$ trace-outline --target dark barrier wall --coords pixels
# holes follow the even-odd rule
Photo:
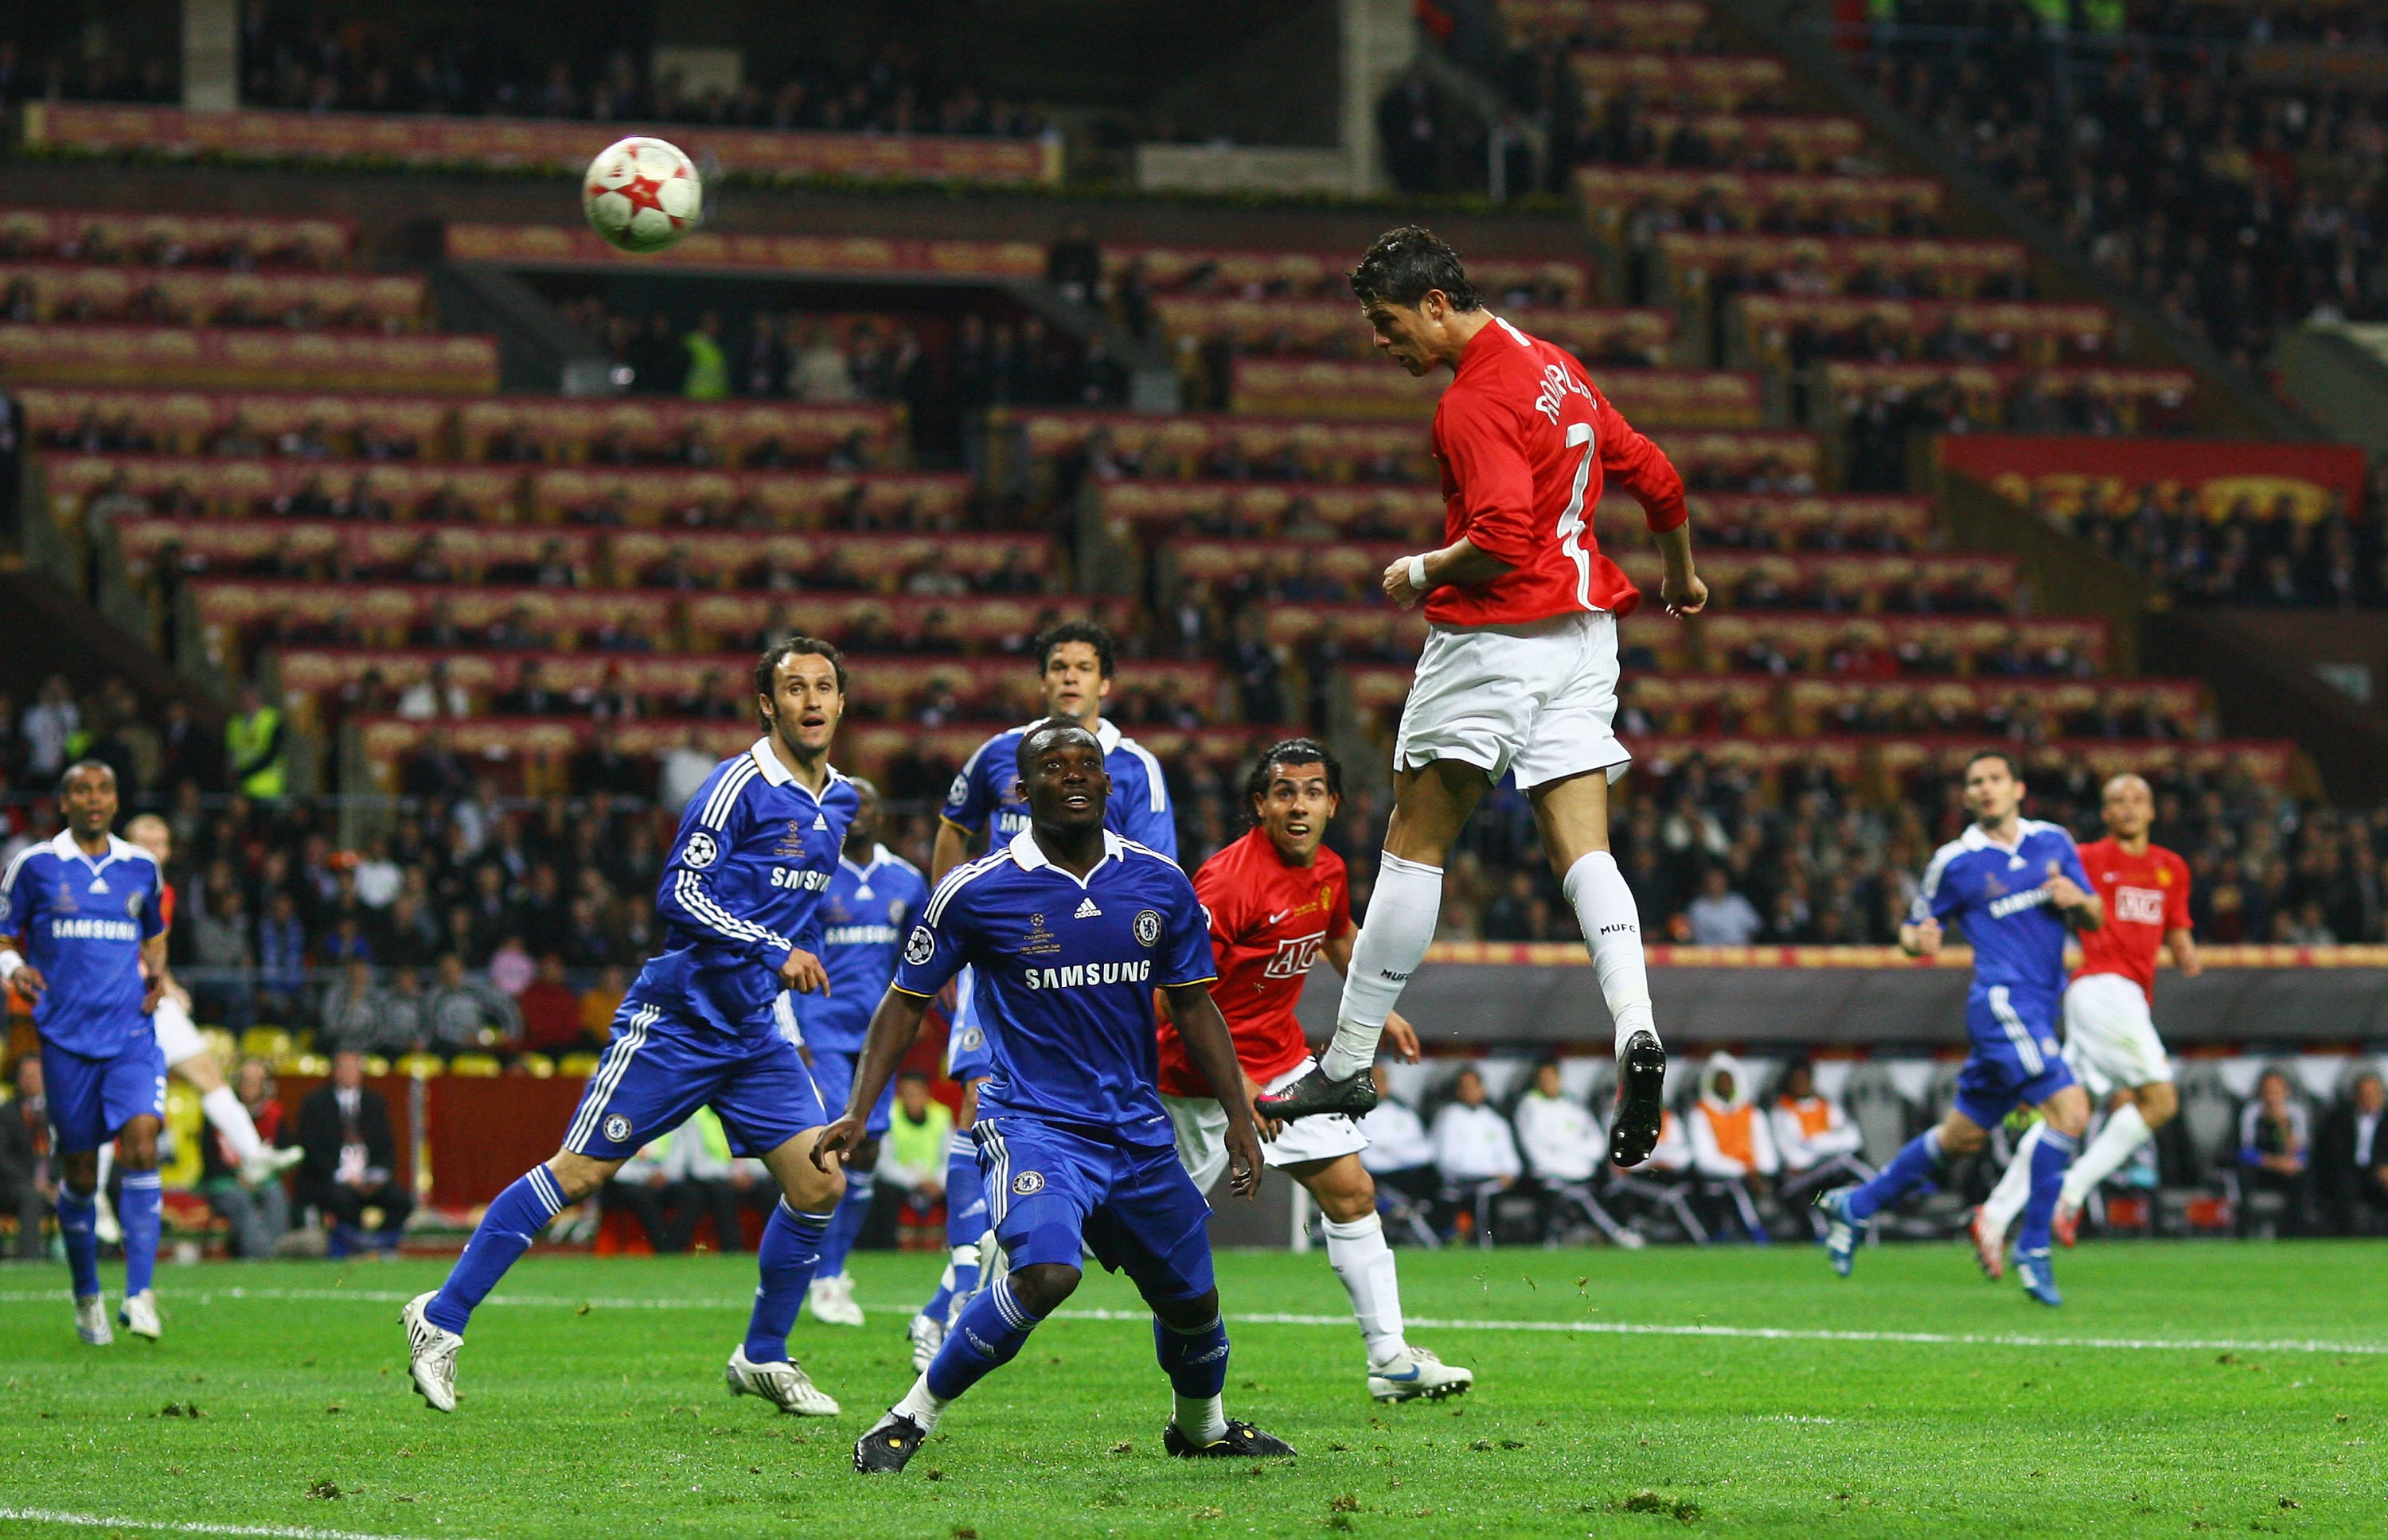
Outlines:
[[[1696,962],[1695,949],[1670,949],[1669,962],[1650,968],[1652,994],[1662,1034],[1681,1042],[1958,1046],[1965,1041],[1964,1010],[1970,973],[1953,958],[1933,966],[1874,949],[1804,954],[1835,961],[1813,966],[1759,962],[1797,954],[1757,948],[1723,961]],[[2388,948],[2293,949],[2208,949],[2212,966],[2197,979],[2160,973],[2154,1010],[2159,1030],[2170,1045],[2388,1043]],[[1429,1045],[1605,1042],[1612,1030],[1594,974],[1580,949],[1561,947],[1441,946],[1407,986],[1400,1007]],[[1340,985],[1330,970],[1315,969],[1300,1004],[1301,1019],[1314,1041],[1331,1034]],[[1454,959],[1521,954],[1518,962]]]

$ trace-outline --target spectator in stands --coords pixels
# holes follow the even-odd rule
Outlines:
[[[678,741],[662,755],[656,786],[656,794],[659,803],[677,816],[716,766],[719,758],[705,749],[700,729],[692,725],[683,728]]]
[[[40,1054],[30,1051],[20,1055],[14,1067],[14,1096],[0,1105],[0,1211],[14,1216],[18,1227],[14,1255],[20,1260],[37,1260],[47,1255],[44,1228],[57,1200],[57,1169],[51,1143],[51,1132]]]
[[[383,1021],[379,1039],[386,1052],[397,1054],[427,1051],[429,1047],[429,1029],[422,976],[416,966],[393,966],[382,1004]]]
[[[1769,1121],[1782,1168],[1776,1193],[1783,1205],[1811,1215],[1811,1225],[1820,1240],[1825,1226],[1809,1200],[1826,1188],[1872,1180],[1875,1170],[1860,1156],[1863,1136],[1836,1101],[1817,1092],[1812,1067],[1806,1059],[1795,1059],[1785,1068]]]
[[[725,400],[730,393],[730,363],[721,342],[721,322],[718,313],[708,310],[702,313],[696,326],[683,336],[682,344],[686,356],[680,392],[685,398],[694,401]]]
[[[452,950],[438,958],[437,981],[425,996],[422,1012],[430,1051],[449,1054],[464,1052],[496,1052],[519,1041],[523,1019],[514,999],[485,982],[468,978],[462,955]]]
[[[363,1057],[351,1050],[333,1054],[331,1077],[301,1103],[294,1126],[284,1130],[281,1142],[303,1148],[307,1157],[298,1168],[297,1195],[300,1205],[316,1208],[330,1230],[326,1255],[337,1259],[363,1243],[395,1254],[413,1199],[395,1177],[396,1145],[386,1101],[378,1091],[363,1083]],[[379,1211],[379,1222],[369,1234],[364,1228],[368,1209]]]
[[[2383,1113],[2388,1113],[2388,1089],[2379,1072],[2368,1068],[2356,1074],[2344,1097],[2330,1113],[2316,1142],[2315,1167],[2316,1183],[2331,1232],[2344,1235],[2374,1235],[2388,1231],[2388,1138],[2383,1138]]]
[[[1046,278],[1072,304],[1090,305],[1095,302],[1101,280],[1101,252],[1084,221],[1072,220],[1048,249]]]
[[[27,422],[22,406],[10,388],[9,376],[0,370],[0,530],[13,539],[17,536],[17,518],[23,451],[28,446]],[[8,94],[6,82],[0,82],[0,101],[5,101]]]
[[[1386,1067],[1380,1064],[1371,1069],[1379,1102],[1360,1122],[1369,1141],[1360,1158],[1378,1190],[1378,1207],[1402,1221],[1404,1233],[1429,1245],[1440,1244],[1440,1238],[1418,1208],[1432,1202],[1441,1190],[1441,1180],[1435,1167],[1435,1145],[1415,1110],[1392,1094]]]
[[[516,1000],[523,1022],[522,1048],[526,1051],[555,1056],[596,1047],[582,1027],[580,997],[568,986],[563,955],[550,951],[539,960],[537,977]]]
[[[2244,1192],[2240,1224],[2242,1235],[2254,1231],[2303,1234],[2311,1190],[2309,1120],[2305,1105],[2295,1097],[2288,1072],[2276,1067],[2265,1069],[2257,1083],[2255,1095],[2242,1111],[2239,1123],[2238,1159]]]
[[[1472,1066],[1461,1070],[1454,1083],[1454,1099],[1438,1113],[1432,1128],[1436,1168],[1442,1183],[1442,1196],[1455,1217],[1466,1216],[1473,1223],[1480,1244],[1492,1244],[1492,1198],[1514,1186],[1522,1168],[1508,1122],[1490,1105],[1481,1073]]]
[[[598,1193],[601,1212],[628,1212],[638,1225],[650,1249],[659,1256],[675,1255],[686,1249],[688,1236],[676,1222],[679,1217],[667,1206],[665,1199],[672,1180],[664,1166],[673,1142],[686,1129],[666,1132],[646,1143],[617,1168]]]
[[[335,1047],[376,1054],[406,1051],[409,1043],[390,1041],[386,1034],[388,1024],[385,991],[375,983],[372,963],[355,957],[346,963],[339,981],[324,990],[318,1014],[319,1042],[325,1050]]]
[[[24,713],[18,729],[26,743],[25,777],[37,787],[54,783],[65,766],[69,743],[82,729],[82,717],[70,685],[63,675],[53,675],[42,685],[34,704]]]
[[[1723,866],[1712,865],[1702,875],[1700,894],[1685,909],[1693,943],[1703,946],[1741,947],[1750,945],[1764,929],[1764,920],[1747,897],[1731,888],[1731,875]]]
[[[1767,1244],[1772,1239],[1758,1208],[1758,1199],[1766,1193],[1780,1165],[1768,1117],[1759,1113],[1748,1092],[1747,1072],[1734,1055],[1720,1052],[1711,1055],[1702,1070],[1699,1094],[1687,1119],[1694,1165],[1705,1191],[1725,1200],[1754,1244]]]
[[[288,1022],[302,1017],[307,978],[307,936],[293,894],[286,889],[272,893],[265,915],[257,925],[259,1004],[271,1020]]]
[[[231,1229],[234,1256],[257,1261],[273,1256],[289,1228],[288,1196],[279,1178],[250,1187],[240,1179],[240,1159],[219,1132],[210,1128],[202,1131],[203,1171],[200,1188],[213,1211],[226,1220]],[[239,1062],[232,1086],[255,1125],[259,1137],[270,1145],[276,1142],[284,1117],[268,1065],[253,1055]]]
[[[1537,1066],[1531,1086],[1514,1112],[1517,1140],[1528,1174],[1552,1200],[1554,1223],[1569,1209],[1598,1230],[1614,1244],[1636,1250],[1645,1243],[1639,1232],[1617,1221],[1594,1196],[1591,1185],[1606,1161],[1606,1137],[1585,1105],[1564,1094],[1560,1066],[1549,1059]]]
[[[287,790],[286,743],[280,709],[266,703],[254,685],[242,686],[237,708],[226,723],[225,742],[229,781],[244,796],[269,800],[283,797]]]
[[[875,1175],[878,1193],[924,1216],[943,1202],[947,1155],[954,1125],[952,1112],[931,1097],[928,1076],[919,1070],[908,1069],[898,1073],[890,1129]]]
[[[470,694],[453,681],[447,660],[436,657],[429,665],[426,676],[414,682],[400,694],[396,710],[398,715],[411,721],[428,721],[438,718],[461,720],[474,715]]]
[[[257,999],[256,957],[242,888],[229,881],[220,888],[210,882],[191,921],[193,971],[187,979],[201,1018],[215,1021],[236,1035],[254,1023]]]

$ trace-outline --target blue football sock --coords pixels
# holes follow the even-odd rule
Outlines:
[[[988,1212],[975,1143],[967,1132],[957,1132],[949,1144],[946,1169],[946,1235],[948,1247],[975,1246],[987,1227]]]
[[[786,1341],[820,1260],[822,1241],[832,1220],[832,1214],[798,1214],[782,1198],[767,1222],[757,1252],[759,1281],[743,1347],[751,1363],[781,1362],[789,1359]]]
[[[2040,1139],[2032,1157],[2030,1194],[2023,1211],[2015,1243],[2017,1252],[2046,1252],[2050,1246],[2051,1223],[2066,1171],[2078,1147],[2077,1140],[2059,1133],[2043,1124]]]
[[[1207,1326],[1183,1332],[1155,1317],[1154,1332],[1157,1358],[1178,1397],[1198,1400],[1219,1396],[1224,1389],[1229,1354],[1229,1341],[1222,1318],[1215,1317]]]
[[[872,1206],[875,1180],[873,1173],[847,1170],[845,1193],[833,1213],[820,1245],[815,1277],[834,1278],[844,1271],[847,1257]]]
[[[1850,1218],[1864,1220],[1937,1179],[1941,1156],[1939,1130],[1936,1128],[1907,1142],[1880,1173],[1851,1193],[1847,1205]]]
[[[151,1287],[161,1231],[162,1183],[157,1170],[127,1173],[121,1180],[116,1207],[122,1233],[126,1268],[126,1295],[136,1294]]]
[[[1029,1315],[1015,1298],[1008,1277],[969,1301],[924,1375],[930,1393],[946,1402],[963,1394],[993,1370],[1011,1360],[1042,1318]]]
[[[73,1293],[78,1299],[98,1295],[101,1288],[97,1267],[96,1210],[95,1194],[78,1194],[62,1183],[56,1206],[62,1242],[70,1268]]]
[[[425,1314],[435,1325],[462,1335],[476,1308],[566,1203],[553,1174],[544,1164],[535,1167],[503,1191],[489,1207],[484,1218]]]

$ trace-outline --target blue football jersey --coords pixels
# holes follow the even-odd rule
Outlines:
[[[1030,821],[1026,802],[1019,793],[1016,757],[1019,742],[1034,723],[997,733],[976,750],[952,781],[941,815],[972,835],[987,830],[990,852],[1028,830]],[[1105,719],[1096,725],[1111,783],[1105,821],[1109,830],[1176,861],[1179,847],[1164,775],[1156,757]]]
[[[21,850],[0,879],[0,938],[21,938],[24,960],[42,973],[47,987],[34,1006],[34,1025],[45,1043],[95,1059],[115,1056],[130,1042],[153,1031],[140,1006],[146,992],[139,964],[143,943],[162,931],[161,873],[146,851],[111,835],[104,855],[85,855],[70,832],[61,831],[54,839]]]
[[[1957,920],[1975,953],[1973,992],[1979,997],[2002,985],[2017,1002],[2038,1007],[2043,1019],[2052,1019],[2067,981],[2063,956],[2068,927],[2049,901],[2046,883],[2060,873],[2089,891],[2090,883],[2071,836],[2058,825],[2026,819],[2013,848],[1994,843],[1976,825],[1939,849],[1932,859],[1912,908],[1911,920]]]
[[[815,1050],[851,1054],[860,1051],[870,1017],[894,975],[908,925],[918,920],[929,900],[928,883],[919,868],[878,844],[866,866],[842,857],[821,903],[821,958],[832,984],[829,995],[788,995],[807,1045]]]
[[[946,875],[908,938],[894,985],[906,992],[932,997],[967,963],[973,970],[975,1001],[995,1069],[979,1098],[980,1117],[1008,1113],[1110,1130],[1124,1142],[1166,1145],[1174,1137],[1155,1088],[1157,1063],[1153,990],[1215,978],[1207,913],[1174,860],[1106,830],[1104,859],[1085,880],[1050,863],[1028,832]]]
[[[629,996],[679,1016],[730,1032],[774,1031],[772,1006],[782,991],[776,972],[793,949],[820,952],[820,906],[838,865],[840,849],[859,803],[852,783],[832,769],[819,799],[795,780],[764,739],[745,752],[721,763],[687,804],[658,887],[657,910],[665,924],[666,951],[644,966]]]

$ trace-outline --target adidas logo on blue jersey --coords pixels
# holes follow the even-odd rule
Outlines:
[[[825,816],[817,813],[815,824],[811,827],[815,829],[825,829],[829,827],[826,823]]]
[[[1102,913],[1090,897],[1086,897],[1074,913],[1073,917],[1082,919],[1100,916]]]

